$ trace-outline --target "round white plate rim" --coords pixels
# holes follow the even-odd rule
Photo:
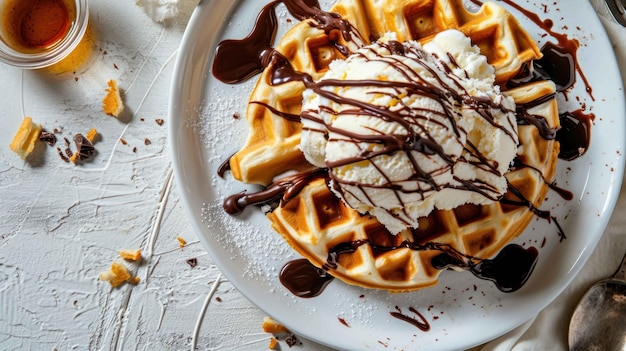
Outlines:
[[[277,305],[255,298],[258,292],[249,288],[248,284],[241,281],[241,273],[238,266],[232,264],[212,239],[199,212],[203,199],[207,194],[196,187],[198,178],[205,173],[196,167],[206,168],[206,158],[201,151],[194,155],[190,155],[189,151],[202,148],[200,137],[183,124],[182,118],[198,107],[195,103],[201,100],[201,89],[208,73],[207,61],[210,56],[206,43],[198,46],[197,39],[202,38],[208,42],[215,42],[222,23],[207,23],[206,16],[212,11],[229,12],[232,7],[236,5],[236,1],[214,1],[203,0],[194,12],[182,40],[175,68],[175,73],[172,81],[169,113],[170,121],[169,134],[175,176],[188,217],[199,238],[218,266],[235,287],[254,303],[267,313],[282,321],[290,322],[290,318],[280,318],[281,313],[277,313]],[[515,322],[491,333],[487,332],[481,337],[474,340],[471,344],[477,344],[498,336],[519,325],[528,319],[554,299],[574,278],[591,254],[601,235],[590,235],[589,239],[581,244],[582,248],[566,271],[567,277],[560,286],[554,287],[547,292],[549,298],[533,298],[541,302],[532,309],[526,309],[522,315],[518,315]],[[623,171],[623,157],[618,157],[614,165],[614,171],[610,176],[606,199],[600,205],[603,209],[600,216],[594,224],[603,230],[606,226],[617,199]],[[295,332],[306,337],[329,346],[347,348],[353,344],[320,338],[318,330],[308,330],[292,323],[284,323]],[[606,46],[608,42],[605,33],[596,33],[596,40],[604,40]],[[616,101],[619,111],[624,111],[624,99]],[[623,150],[623,140],[617,140],[615,147],[619,150]],[[595,27],[602,29],[596,17]],[[207,38],[206,33],[211,33],[215,36]],[[587,12],[591,8],[587,2]],[[616,67],[617,63],[611,62]]]

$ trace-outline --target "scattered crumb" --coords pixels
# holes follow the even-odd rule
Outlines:
[[[44,142],[51,146],[51,147],[55,145],[57,141],[57,138],[55,134],[53,133],[48,132],[42,129],[41,134],[40,132],[39,140]]]
[[[276,349],[277,345],[278,347],[278,342],[276,338],[272,337],[269,342],[268,348],[272,350]]]
[[[144,145],[149,145],[151,144],[151,140],[147,138],[145,138],[144,141]]]
[[[127,145],[127,141],[123,138],[120,138],[120,142],[124,145]]]
[[[57,147],[57,150],[59,155],[61,159],[67,163],[71,162],[70,161],[68,157],[64,154],[60,147]]]
[[[294,334],[290,332],[287,328],[272,318],[270,317],[264,317],[262,327],[264,332],[273,334],[272,339],[275,339],[275,343],[270,341],[270,349],[273,349],[279,347],[278,342],[278,334],[284,334],[280,337],[287,335],[284,340],[288,347],[292,348],[291,347],[295,345],[300,345],[302,344]]]
[[[94,143],[96,138],[98,134],[96,128],[91,128],[87,133],[86,137],[90,142]]]
[[[192,268],[196,267],[197,265],[197,259],[195,258],[191,258],[187,260],[186,259],[186,263]]]
[[[221,296],[220,298],[219,296],[214,299],[218,302],[222,302]]]
[[[106,94],[103,100],[102,105],[103,110],[107,115],[111,115],[115,117],[119,117],[123,110],[124,106],[117,84],[115,80],[112,79],[107,82],[108,86],[105,90],[106,90]]]
[[[134,284],[132,285],[137,285],[139,283],[141,279],[138,277],[137,276],[133,277],[130,281],[129,279],[129,283]]]
[[[160,119],[156,119],[155,122],[160,126],[162,126],[164,124],[164,120],[159,118]]]
[[[140,249],[136,250],[120,250],[119,252],[119,256],[125,260],[132,261],[138,261],[142,258]]]
[[[95,149],[92,142],[95,138],[97,134],[97,129],[93,128],[87,133],[87,137],[86,137],[79,133],[74,136],[74,141],[76,148],[76,152],[72,154],[68,147],[66,150],[69,158],[75,164],[80,161],[86,160],[92,157],[95,153]],[[65,143],[68,143],[67,139]]]
[[[276,334],[284,332],[288,332],[290,331],[281,324],[272,318],[270,317],[266,317],[263,319],[263,323],[262,325],[263,331],[267,333]]]
[[[291,334],[287,339],[286,337],[285,341],[289,347],[293,347],[293,346],[301,344],[301,343],[298,339],[294,334]]]
[[[178,236],[177,239],[179,243],[179,247],[181,248],[185,246],[186,244],[186,242],[182,237]]]
[[[33,151],[41,133],[42,129],[41,125],[34,123],[31,117],[24,117],[20,126],[10,145],[10,149],[16,153],[21,158],[25,160]]]
[[[109,270],[100,274],[99,279],[104,281],[108,281],[112,287],[116,287],[132,279],[132,277],[125,265],[117,262],[114,262],[111,266]]]

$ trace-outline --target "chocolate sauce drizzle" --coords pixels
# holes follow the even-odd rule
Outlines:
[[[357,82],[328,80],[316,83],[308,74],[295,71],[287,59],[272,47],[277,27],[275,8],[281,2],[294,17],[326,32],[339,31],[344,44],[338,40],[332,44],[345,57],[354,52],[344,43],[353,43],[357,47],[362,46],[363,41],[356,29],[337,14],[322,11],[317,0],[275,0],[265,6],[259,15],[251,33],[245,39],[224,41],[218,46],[213,67],[213,74],[217,79],[230,84],[239,83],[270,67],[270,84],[275,85],[297,81],[321,95],[340,101],[345,98],[333,95],[321,88],[331,85],[356,85],[373,84],[384,87],[384,82]],[[447,245],[430,242],[422,244],[406,241],[396,246],[383,246],[374,244],[366,240],[358,240],[339,244],[329,250],[328,257],[322,268],[317,268],[305,259],[291,261],[284,266],[280,274],[280,280],[295,296],[306,297],[318,296],[333,278],[330,272],[337,267],[339,255],[352,253],[361,245],[370,245],[372,249],[381,252],[406,248],[413,250],[436,250],[441,253],[433,258],[432,265],[439,269],[444,269],[452,266],[468,270],[478,278],[490,280],[503,292],[512,292],[522,287],[534,269],[538,253],[535,247],[524,248],[515,244],[508,244],[494,259],[483,259],[465,255]],[[510,0],[502,0],[520,11],[558,41],[558,45],[549,43],[543,48],[544,58],[527,67],[511,81],[509,87],[547,78],[555,80],[559,92],[566,92],[575,82],[575,71],[583,79],[588,93],[593,100],[592,90],[577,62],[576,53],[579,43],[551,30],[552,20],[541,21],[537,15],[524,9]],[[530,108],[552,97],[548,97],[516,108],[517,124],[530,124],[536,126],[542,137],[548,140],[555,139],[561,142],[561,158],[570,159],[578,157],[589,145],[590,125],[594,115],[586,115],[580,111],[561,115],[562,128],[557,131],[549,127],[542,117],[527,112]],[[224,209],[231,214],[239,214],[249,205],[267,203],[282,199],[283,204],[295,196],[308,182],[321,177],[330,177],[326,168],[282,179],[259,192],[250,194],[244,192],[230,196],[224,202]],[[449,163],[453,163],[442,151],[440,146],[428,139],[411,133],[401,136],[375,136],[386,146],[382,152],[389,153],[399,150],[417,149],[426,154],[438,154]],[[503,198],[499,200],[511,205],[527,207],[541,218],[556,220],[549,212],[536,209],[514,186],[509,186],[509,191],[519,199]],[[378,107],[360,104],[353,100],[347,102],[371,114],[402,123],[406,123],[402,118]],[[412,323],[422,330],[430,328],[427,322],[417,311],[410,310],[420,316],[420,321],[406,316],[398,309],[392,316]],[[306,112],[298,116],[284,114],[266,105],[275,114],[290,120],[316,117]],[[473,102],[481,112],[503,108],[475,99]],[[401,43],[389,42],[389,50],[395,53],[402,53],[406,49]],[[422,86],[419,93],[443,94],[432,87]],[[435,189],[440,187],[426,174],[419,175]],[[571,194],[561,188],[559,192],[564,198],[571,198]],[[467,188],[476,191],[481,187],[466,183]],[[226,163],[219,171],[221,176],[228,170]],[[560,226],[556,223],[562,239],[566,238]],[[519,160],[513,167],[525,167]],[[457,99],[466,100],[468,96],[456,96]],[[482,1],[472,0],[476,4],[482,5]],[[559,189],[555,184],[551,184],[551,189]],[[367,158],[375,155],[363,155]]]
[[[418,311],[413,307],[409,307],[409,311],[410,311],[416,315],[416,318],[407,315],[403,313],[401,309],[396,305],[395,311],[389,312],[392,316],[408,323],[425,332],[430,331],[430,325],[424,316]]]
[[[262,190],[257,192],[249,193],[245,191],[229,196],[224,200],[223,207],[226,212],[232,215],[239,215],[247,206],[252,205],[267,204],[280,199],[281,206],[283,206],[300,192],[302,188],[315,179],[326,177],[328,173],[323,169],[318,169],[311,171],[283,178]]]

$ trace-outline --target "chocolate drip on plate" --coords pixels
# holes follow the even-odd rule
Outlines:
[[[318,296],[333,279],[333,277],[324,270],[316,267],[307,260],[305,259],[299,259],[288,262],[282,269],[279,276],[279,277],[282,284],[291,292],[296,296],[306,298]]]

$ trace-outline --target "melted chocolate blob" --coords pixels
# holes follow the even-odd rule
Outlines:
[[[522,287],[532,273],[537,260],[538,252],[536,248],[532,247],[526,249],[516,244],[509,244],[501,250],[495,258],[491,259],[480,260],[477,264],[471,263],[464,263],[458,258],[447,253],[443,253],[433,258],[432,261],[433,266],[439,269],[444,269],[451,266],[460,267],[465,267],[477,277],[483,279],[489,280],[494,282],[499,290],[506,292],[512,292],[517,290]]]
[[[593,115],[583,113],[582,110],[578,110],[571,112],[567,112],[560,115],[561,128],[557,133],[556,137],[560,144],[560,149],[559,158],[566,160],[572,160],[581,156],[585,153],[589,146],[591,134],[591,124],[594,117]]]
[[[354,35],[358,35],[356,29],[347,21],[342,19],[339,14],[322,11],[317,0],[275,0],[266,5],[259,14],[252,30],[246,38],[238,40],[224,40],[217,47],[212,70],[215,77],[224,83],[233,84],[240,83],[261,72],[267,67],[272,66],[271,84],[276,85],[295,80],[300,81],[310,81],[310,77],[306,74],[296,72],[286,58],[272,47],[277,29],[277,19],[275,8],[279,3],[283,3],[291,14],[300,21],[312,19],[316,22],[310,24],[328,33],[333,30],[339,30],[346,41],[350,41]],[[337,42],[332,42],[336,49],[347,57],[351,50]]]
[[[465,263],[456,255],[452,255],[446,253],[436,256],[432,259],[433,266],[439,269],[443,269],[452,266],[468,269],[473,274],[479,278],[493,281],[498,289],[504,292],[513,292],[522,287],[530,276],[536,263],[538,255],[537,249],[533,247],[526,249],[516,244],[509,244],[500,251],[494,259],[484,259],[475,264],[470,259]]]
[[[576,66],[575,57],[568,48],[560,47],[548,41],[541,50],[544,57],[522,67],[519,73],[506,84],[510,88],[517,87],[525,84],[531,82],[546,80],[550,80],[554,82],[558,92],[565,92],[574,85],[576,76]]]
[[[552,80],[556,84],[557,91],[562,92],[572,87],[575,81],[576,73],[575,71],[576,67],[572,53],[548,41],[542,49],[543,57],[540,59],[534,62],[535,71],[543,78]]]
[[[275,37],[277,26],[276,14],[274,8],[278,2],[274,1],[264,7],[258,16],[252,32],[246,38],[239,40],[226,40],[221,42],[217,47],[212,69],[213,75],[221,81],[230,84],[239,83],[261,72],[269,63],[274,52],[274,49],[270,47]]]
[[[333,279],[333,277],[324,270],[316,267],[307,260],[305,259],[299,259],[288,262],[283,268],[280,273],[279,278],[283,285],[296,296],[306,298],[318,296]]]
[[[511,244],[503,248],[494,259],[480,261],[477,265],[470,267],[470,271],[479,278],[493,281],[500,290],[504,292],[512,292],[517,290],[522,287],[530,276],[534,268],[537,261],[538,253],[537,249],[533,247],[526,249],[518,245]]]

